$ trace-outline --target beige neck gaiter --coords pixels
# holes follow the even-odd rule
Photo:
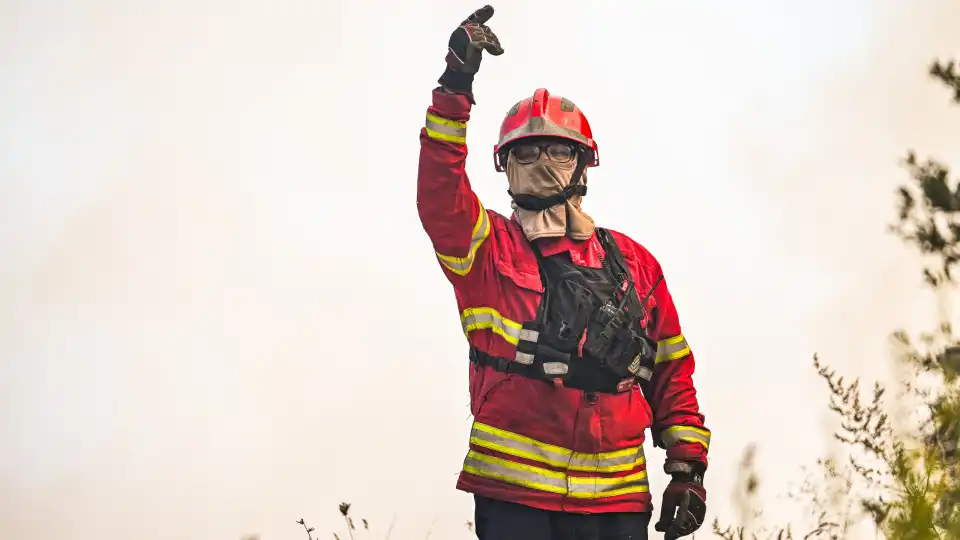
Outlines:
[[[595,227],[593,219],[580,208],[582,196],[576,195],[563,203],[541,211],[526,210],[518,207],[515,202],[511,204],[526,237],[530,242],[539,238],[568,236],[575,240],[588,240],[592,235]],[[541,160],[527,165],[518,164],[514,159],[507,159],[506,172],[510,189],[515,194],[528,194],[540,197],[547,197],[561,193],[569,184],[577,165],[576,160],[566,163],[559,163]],[[586,185],[586,170],[581,176],[580,183]]]

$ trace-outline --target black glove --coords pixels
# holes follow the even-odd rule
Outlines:
[[[500,56],[504,52],[497,37],[485,24],[494,15],[494,7],[487,5],[476,11],[465,20],[461,24],[450,36],[446,58],[447,68],[438,81],[446,90],[466,95],[472,104],[475,104],[472,89],[474,75],[478,72],[484,50],[495,56]]]
[[[703,524],[706,510],[706,492],[702,482],[703,475],[702,466],[692,467],[688,465],[689,472],[673,472],[671,480],[664,492],[660,518],[655,525],[655,530],[664,533],[665,540],[674,540],[680,537],[689,535],[696,531]]]

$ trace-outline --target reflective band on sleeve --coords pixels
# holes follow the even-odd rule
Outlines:
[[[425,127],[427,135],[434,139],[460,144],[465,144],[466,138],[466,123],[451,120],[427,113]]]
[[[485,329],[489,329],[513,345],[517,345],[522,327],[521,324],[506,318],[493,308],[485,307],[478,307],[465,309],[461,316],[461,322],[464,334],[468,336],[471,331]]]
[[[655,362],[656,364],[679,359],[691,353],[690,348],[682,333],[680,335],[662,340],[658,342],[657,356]]]
[[[545,443],[528,437],[490,426],[476,421],[472,429],[470,441],[474,445],[501,453],[543,463],[555,467],[577,471],[605,473],[628,471],[646,463],[642,446],[632,447],[615,451],[597,454],[578,453],[565,448]]]
[[[469,248],[465,257],[455,257],[438,253],[436,254],[441,263],[448,269],[458,275],[465,276],[471,269],[475,259],[476,253],[479,248],[489,235],[490,231],[490,224],[488,215],[481,203],[477,201],[479,212],[479,216],[472,232]]]
[[[708,429],[688,426],[673,426],[663,430],[661,434],[661,438],[666,449],[680,442],[691,442],[701,444],[705,449],[709,449],[709,445],[711,437],[711,433]]]

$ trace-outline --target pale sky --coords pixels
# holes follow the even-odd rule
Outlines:
[[[469,431],[466,346],[453,297],[416,215],[418,132],[453,28],[483,2],[238,0],[96,1],[5,0],[0,3],[0,538],[18,540],[77,537],[105,540],[232,540],[253,532],[269,540],[304,538],[294,521],[302,516],[324,536],[343,527],[335,506],[346,499],[383,534],[395,515],[394,540],[471,538],[472,498],[454,489]],[[824,393],[809,364],[812,353],[850,373],[885,378],[890,372],[885,335],[902,324],[923,329],[932,311],[921,291],[917,262],[884,229],[894,216],[893,188],[907,177],[897,162],[909,148],[960,164],[960,115],[925,72],[931,58],[958,54],[960,9],[954,0],[594,2],[512,0],[499,6],[491,23],[507,53],[483,61],[468,135],[470,179],[487,208],[509,213],[506,179],[494,171],[490,152],[508,107],[541,85],[578,103],[592,122],[603,164],[592,172],[584,208],[599,222],[644,243],[661,260],[698,363],[695,381],[713,440],[707,477],[709,518],[735,519],[730,493],[743,447],[758,442],[767,514],[791,515],[778,496],[827,448]],[[662,451],[647,444],[656,504],[665,485]]]

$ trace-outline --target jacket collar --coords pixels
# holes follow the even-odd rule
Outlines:
[[[602,249],[597,238],[595,233],[589,240],[581,241],[577,241],[567,237],[563,237],[543,238],[536,241],[536,243],[544,257],[548,257],[565,251],[569,253],[573,264],[595,268],[602,268],[602,264],[600,260],[602,253]]]
[[[565,236],[561,237],[542,238],[535,241],[543,256],[548,257],[564,251],[568,252],[573,263],[582,266],[597,268],[602,268],[600,257],[605,254],[595,232],[589,240],[577,241]],[[510,218],[522,232],[522,228],[515,214]]]

